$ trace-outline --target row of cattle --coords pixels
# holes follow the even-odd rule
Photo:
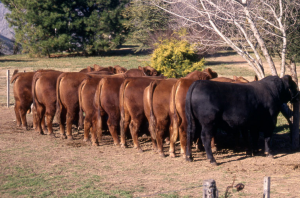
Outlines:
[[[194,111],[188,106],[188,115],[186,115],[186,99],[189,88],[194,82],[198,80],[216,84],[213,93],[219,92],[223,93],[218,87],[222,85],[230,86],[236,84],[237,90],[246,88],[241,83],[245,83],[251,87],[252,83],[241,77],[232,79],[220,77],[210,69],[206,69],[202,72],[195,71],[180,79],[167,79],[151,67],[147,67],[127,70],[119,66],[103,68],[95,64],[94,68],[89,67],[78,72],[63,72],[51,70],[40,70],[36,72],[14,73],[11,82],[14,82],[15,109],[17,124],[27,127],[26,118],[26,112],[33,102],[34,124],[38,132],[43,133],[46,129],[45,122],[46,118],[49,135],[53,135],[52,123],[55,114],[59,122],[61,138],[72,139],[72,122],[78,122],[79,127],[84,126],[84,141],[91,141],[93,145],[97,145],[101,141],[103,125],[105,121],[116,145],[126,147],[126,135],[129,129],[134,145],[138,151],[142,152],[138,139],[138,131],[148,121],[153,147],[163,157],[163,138],[170,137],[170,156],[175,158],[175,143],[179,135],[181,146],[181,155],[191,157],[190,149],[192,140],[198,137],[202,140],[209,159],[214,163],[215,161],[211,153],[215,146],[213,138],[215,127],[211,127],[228,120],[224,120],[219,110],[223,108],[208,104],[203,106],[206,111],[213,112],[217,114],[207,114],[203,123],[201,119],[195,121],[191,115],[196,115],[200,105],[195,104]],[[201,138],[195,134],[196,122],[200,124],[202,128]],[[208,103],[215,101],[222,100],[223,95],[218,95],[215,100],[209,96],[205,98]],[[206,130],[206,123],[214,130]],[[190,102],[195,98],[188,94]],[[226,107],[226,100],[221,103]],[[271,114],[277,116],[279,111]],[[261,85],[262,80],[255,83]],[[235,119],[229,116],[233,123]],[[228,94],[232,94],[229,88]],[[247,116],[243,115],[245,121]],[[65,134],[65,123],[67,129]],[[204,99],[200,98],[195,101]]]

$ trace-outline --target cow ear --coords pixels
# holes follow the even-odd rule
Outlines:
[[[88,65],[87,70],[88,72],[92,72],[92,68],[89,66]]]
[[[117,74],[117,72],[116,68],[113,68],[113,73],[116,74]]]
[[[152,74],[152,72],[148,69],[145,67],[143,69],[144,73],[148,76],[151,76]]]
[[[286,76],[282,77],[283,82],[287,87],[291,87],[289,86],[291,85],[293,80],[292,79],[290,75],[284,75]]]
[[[138,69],[143,71],[143,68],[140,66],[138,66]]]
[[[254,80],[254,81],[258,81],[258,78],[256,74]]]
[[[113,72],[114,68],[113,70],[113,67],[109,66],[108,69],[110,72]]]
[[[237,81],[238,80],[237,76],[233,76],[233,80]]]

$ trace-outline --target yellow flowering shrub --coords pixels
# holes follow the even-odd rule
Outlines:
[[[166,76],[174,78],[182,77],[193,71],[197,70],[202,71],[204,68],[204,58],[199,61],[198,60],[194,45],[191,45],[187,40],[181,39],[172,38],[163,40],[156,44],[156,48],[152,54],[151,61],[150,65],[157,70]]]

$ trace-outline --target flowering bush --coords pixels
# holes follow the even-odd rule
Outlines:
[[[193,71],[197,70],[202,71],[204,68],[204,57],[199,61],[196,53],[194,45],[191,45],[187,40],[178,38],[171,38],[169,39],[161,40],[160,43],[157,43],[156,46],[157,47],[153,53],[151,59],[151,66],[166,76],[175,78],[184,76]]]

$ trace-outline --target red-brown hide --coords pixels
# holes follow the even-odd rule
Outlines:
[[[81,123],[83,112],[85,112],[84,125],[84,141],[88,141],[90,140],[89,135],[90,130],[91,132],[91,137],[92,145],[96,146],[97,145],[98,145],[96,140],[97,138],[96,134],[94,133],[95,129],[94,131],[95,124],[93,124],[93,117],[96,116],[96,110],[93,103],[96,90],[100,80],[107,75],[91,75],[82,81],[78,88],[79,106],[80,111],[79,116],[80,116],[79,120]]]
[[[57,105],[56,116],[58,119],[60,126],[61,139],[62,138],[66,138],[66,137],[71,140],[73,139],[72,136],[72,125],[73,121],[78,122],[79,114],[79,108],[78,89],[80,84],[83,80],[89,76],[88,74],[80,72],[67,72],[62,74],[58,77],[56,87]],[[65,123],[66,121],[67,130],[67,134],[65,135]]]
[[[200,71],[194,71],[195,73],[194,75],[192,71],[192,73],[183,78],[179,79],[176,83],[172,88],[170,99],[170,112],[169,112],[171,120],[170,133],[170,148],[169,152],[171,157],[175,157],[175,143],[177,139],[179,133],[181,148],[181,153],[185,159],[186,147],[186,131],[187,123],[185,115],[185,101],[187,92],[190,86],[194,81],[199,80],[208,80],[212,78],[210,77],[214,77],[218,75],[210,69],[207,69],[202,75],[196,74]]]
[[[31,90],[32,88],[32,80],[35,73],[35,72],[18,73],[18,70],[15,70],[11,79],[11,83],[15,82],[14,83],[13,89],[15,102],[15,107],[14,107],[16,118],[17,126],[22,126],[27,129],[28,124],[27,126],[26,113],[29,109],[30,111],[30,107],[33,101]]]
[[[107,124],[110,132],[114,140],[114,144],[119,146],[120,142],[118,137],[118,133],[120,122],[119,94],[121,84],[124,82],[125,78],[132,77],[141,77],[146,75],[142,70],[136,69],[131,69],[122,74],[114,75],[105,77],[100,81],[95,94],[95,100],[94,104],[97,112],[97,121],[93,121],[93,125],[95,122],[97,125],[98,142],[100,142],[102,137],[102,130],[103,116],[106,115],[108,116]],[[97,129],[94,126],[93,129]]]
[[[63,72],[57,71],[37,71],[33,77],[32,86],[33,105],[35,110],[35,114],[34,118],[37,125],[36,131],[37,131],[41,134],[43,134],[43,130],[46,130],[44,125],[43,123],[45,119],[46,118],[48,130],[48,135],[54,135],[52,125],[56,110],[56,84],[58,76]]]
[[[163,148],[163,138],[169,136],[168,128],[170,121],[169,114],[169,110],[170,96],[173,85],[177,82],[177,79],[165,79],[163,80],[156,80],[151,82],[149,86],[145,88],[143,96],[144,107],[144,111],[149,123],[149,129],[151,137],[153,144],[153,149],[158,151],[160,156],[164,157]]]
[[[144,112],[143,101],[143,93],[145,88],[154,80],[158,78],[150,77],[140,77],[136,78],[127,78],[122,84],[120,88],[120,94],[119,94],[121,118],[120,122],[121,136],[121,146],[126,147],[125,136],[129,126],[131,135],[133,140],[134,146],[140,152],[142,152],[138,140],[138,131],[141,125],[145,118]]]

